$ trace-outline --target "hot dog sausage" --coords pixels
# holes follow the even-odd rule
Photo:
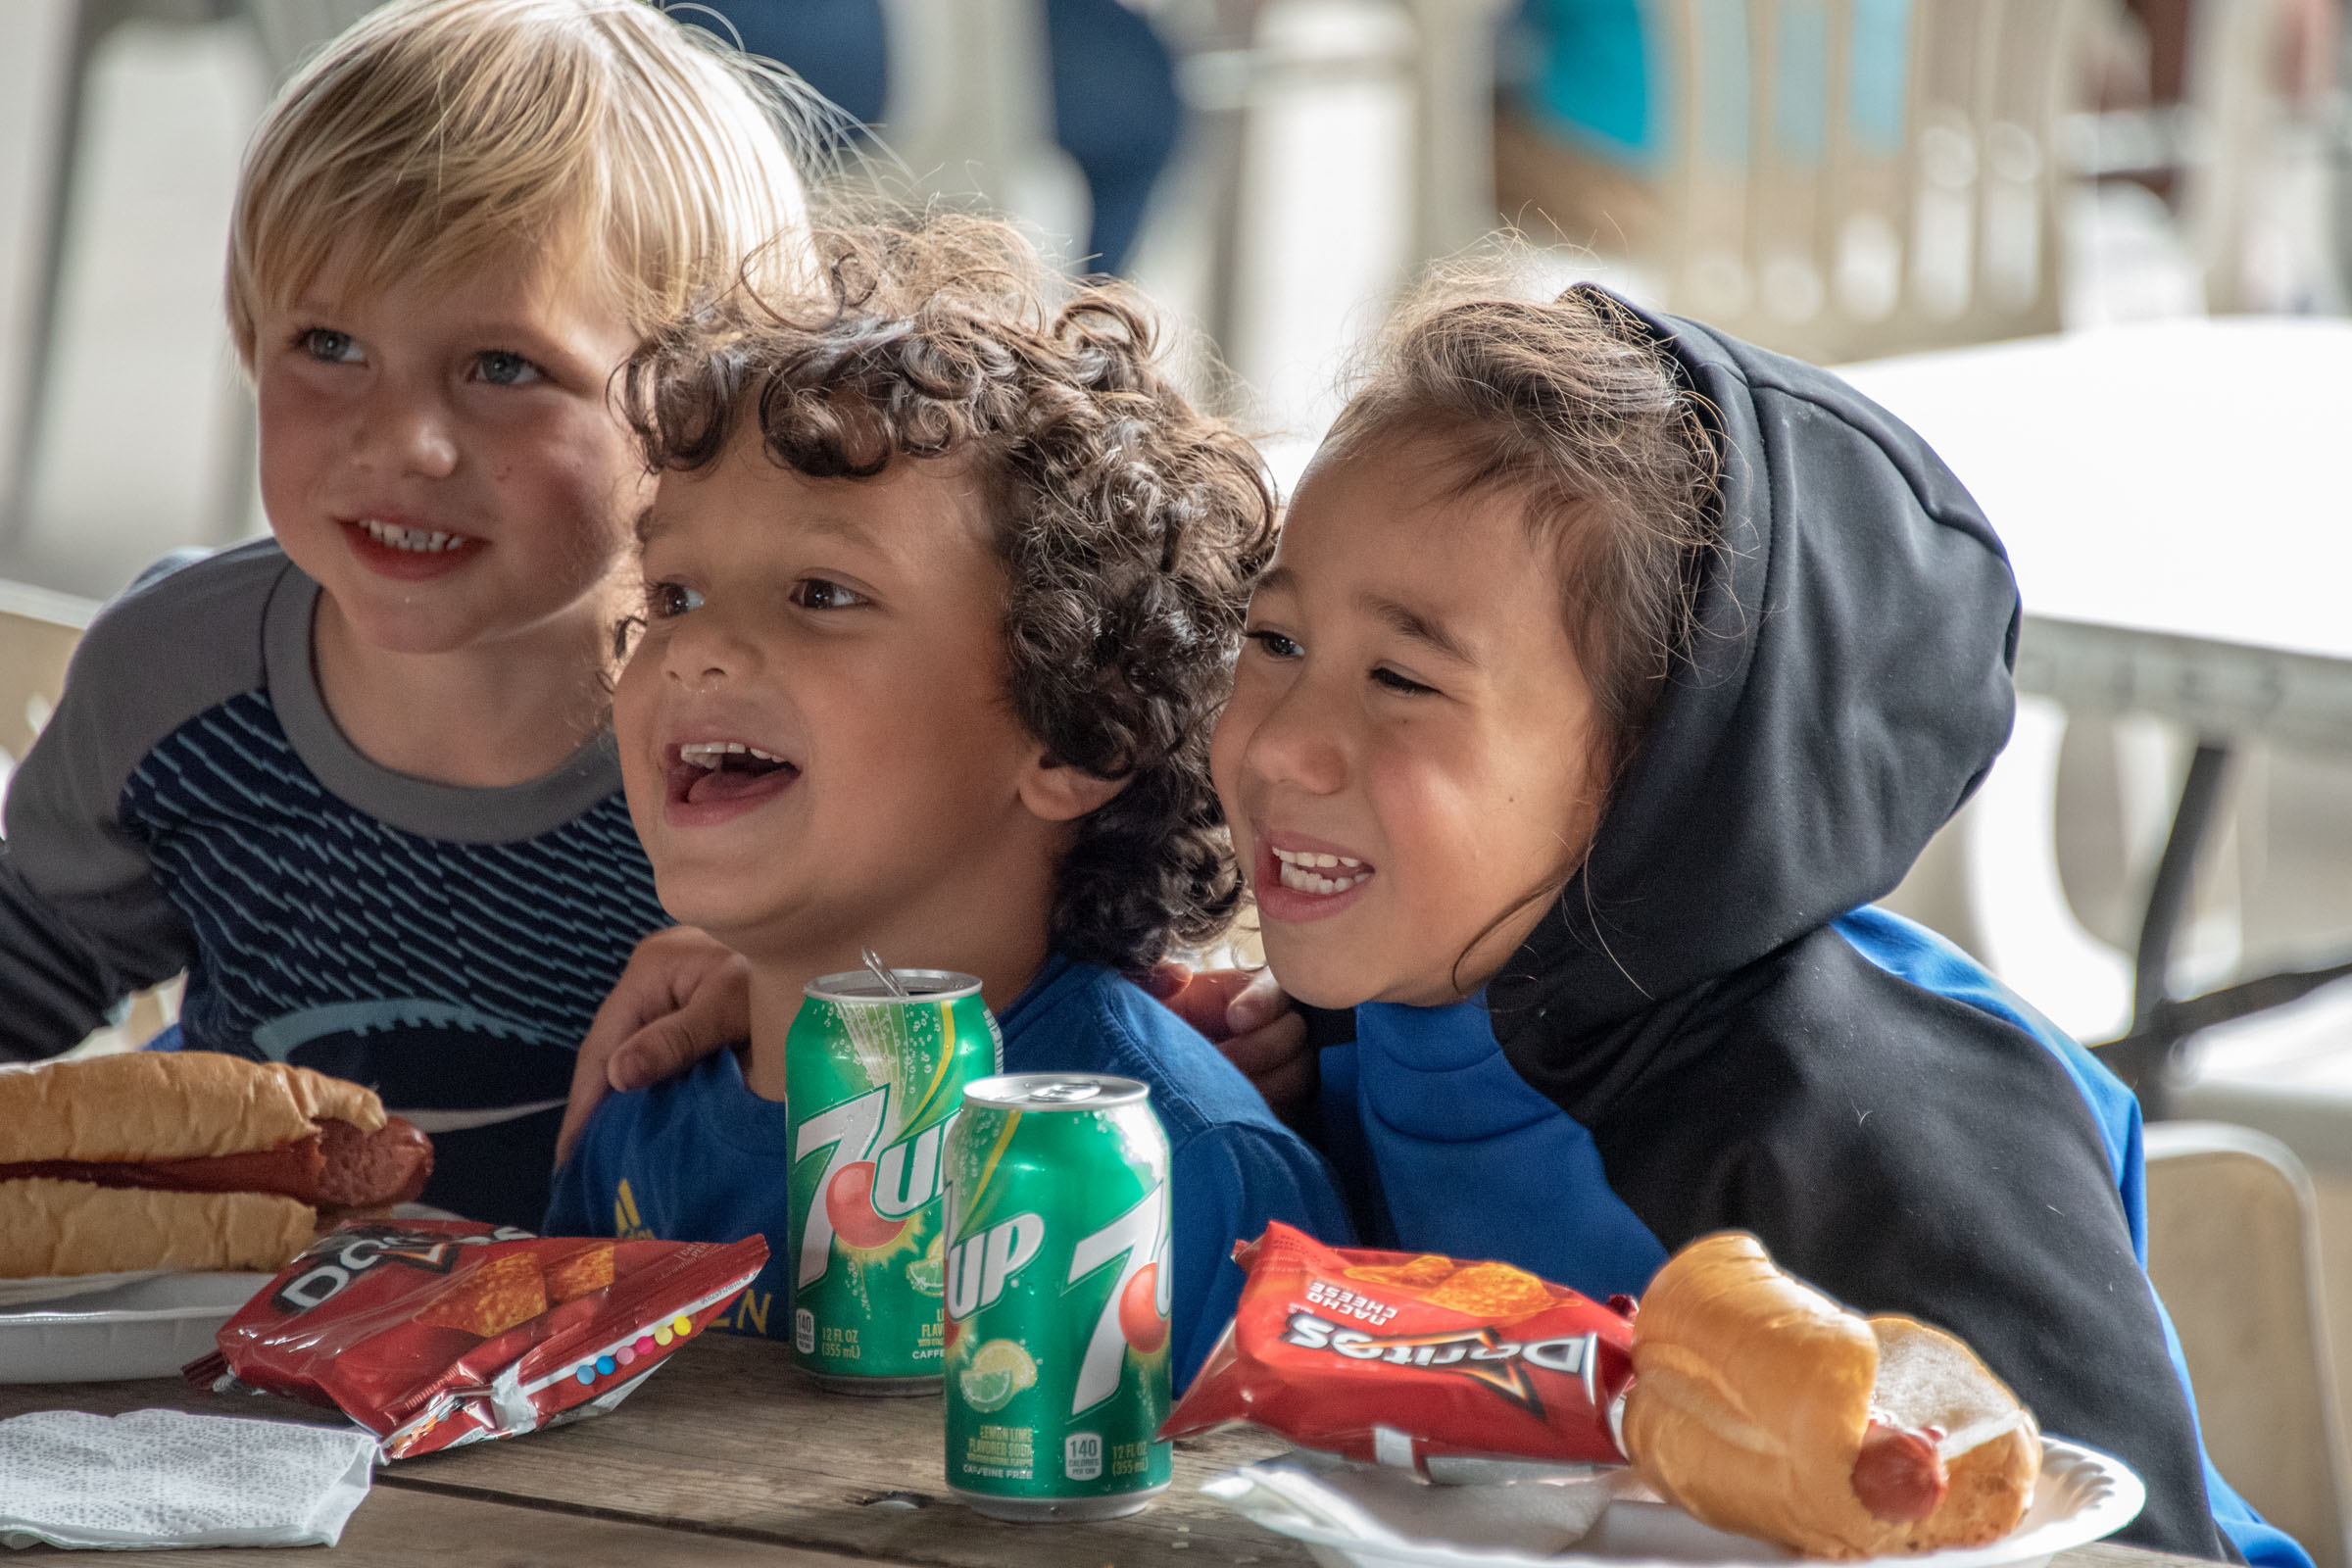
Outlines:
[[[1934,1512],[1945,1494],[1948,1478],[1933,1431],[1913,1431],[1875,1420],[1869,1422],[1850,1477],[1856,1497],[1873,1516],[1892,1523],[1924,1519]]]

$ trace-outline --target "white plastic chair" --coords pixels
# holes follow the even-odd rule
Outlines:
[[[0,799],[5,799],[6,780],[54,710],[74,646],[99,607],[92,602],[19,583],[0,581]],[[134,997],[120,1022],[96,1032],[74,1050],[78,1055],[132,1049],[153,1036],[176,1015],[177,981]]]
[[[2217,1468],[2267,1518],[2305,1545],[2319,1568],[2344,1568],[2352,1554],[2346,1532],[2346,1469],[2320,1263],[2321,1240],[2313,1183],[2295,1154],[2277,1140],[2245,1128],[2211,1122],[2166,1122],[2149,1127],[2146,1140],[2149,1273],[2178,1330],[2196,1396],[2205,1446]]]

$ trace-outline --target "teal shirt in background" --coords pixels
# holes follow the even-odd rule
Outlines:
[[[1667,43],[1646,27],[1641,0],[1524,0],[1498,49],[1499,77],[1512,102],[1542,129],[1565,144],[1637,172],[1651,172],[1672,145],[1679,85]],[[1850,134],[1865,153],[1889,157],[1901,147],[1909,53],[1910,0],[1853,0],[1848,76],[1841,97]],[[1830,8],[1818,2],[1782,7],[1771,58],[1776,62],[1769,131],[1781,156],[1802,162],[1817,160],[1825,147],[1829,112]],[[1696,49],[1705,78],[1723,87],[1700,117],[1710,156],[1719,162],[1743,163],[1750,126],[1750,43],[1744,0],[1698,0]]]

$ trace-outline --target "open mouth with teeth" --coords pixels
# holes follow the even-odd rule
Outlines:
[[[375,542],[389,548],[416,553],[438,553],[461,548],[471,542],[466,536],[430,530],[401,527],[371,517],[361,519],[359,525]]]
[[[403,578],[429,577],[451,568],[473,553],[481,542],[472,536],[390,522],[367,515],[344,523],[347,534],[361,559],[377,571]]]
[[[1368,880],[1374,872],[1358,858],[1330,853],[1291,851],[1269,846],[1281,885],[1298,892],[1321,895],[1330,895],[1345,892]]]
[[[799,776],[800,768],[785,759],[741,741],[713,740],[683,743],[672,748],[669,770],[670,800],[685,806],[712,806],[754,802],[778,792]]]

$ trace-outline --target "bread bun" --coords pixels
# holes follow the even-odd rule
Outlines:
[[[2013,1529],[2031,1498],[2040,1448],[2031,1416],[1964,1345],[1907,1317],[1864,1319],[1778,1269],[1753,1236],[1722,1232],[1695,1241],[1667,1262],[1642,1298],[1633,1336],[1634,1385],[1627,1397],[1622,1428],[1626,1450],[1649,1486],[1708,1525],[1785,1544],[1809,1556],[1848,1558],[1989,1542]],[[1875,1417],[1942,1458],[1943,1494],[1922,1517],[1886,1519],[1866,1505],[1855,1490],[1856,1465]]]
[[[1989,1543],[2012,1531],[2032,1498],[2042,1454],[2034,1418],[1964,1344],[1950,1335],[1907,1317],[1885,1314],[1868,1319],[1880,1349],[1873,1403],[1883,1416],[1910,1429],[1931,1428],[1941,1433],[1948,1486],[1940,1505],[1905,1535],[1899,1549],[1909,1551]]]
[[[430,1140],[407,1122],[387,1115],[371,1090],[306,1069],[203,1052],[109,1054],[0,1073],[0,1278],[163,1269],[275,1269],[302,1249],[326,1213],[409,1200],[420,1193],[433,1165]]]
[[[275,1271],[295,1256],[313,1238],[316,1217],[310,1207],[289,1198],[250,1193],[194,1193],[102,1187],[87,1183],[35,1178],[0,1182],[0,1278],[105,1273],[154,1269]]]
[[[343,1119],[371,1134],[385,1126],[385,1114],[378,1097],[363,1086],[285,1064],[256,1062],[212,1052],[118,1054],[0,1073],[0,1164],[69,1161],[164,1160],[219,1156],[275,1147],[316,1133],[315,1119]]]

